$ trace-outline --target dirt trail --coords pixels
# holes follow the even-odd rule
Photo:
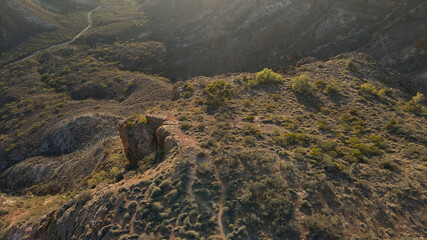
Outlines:
[[[83,35],[81,34],[83,34],[92,27],[93,23],[92,16],[93,11],[94,11],[102,6],[97,6],[97,7],[89,11],[88,16],[87,14],[88,22],[88,26],[76,35],[70,40],[62,43],[56,44],[46,48],[37,50],[33,53],[32,54],[25,57],[12,63],[13,64],[19,63],[28,59],[42,52],[43,51],[49,50],[54,48],[67,45],[75,41]]]
[[[218,219],[218,223],[220,230],[222,239],[226,239],[227,231],[222,221],[223,207],[223,205],[225,201],[225,193],[226,189],[220,177],[217,167],[215,167],[215,176],[217,180],[220,184],[221,191],[219,205]]]

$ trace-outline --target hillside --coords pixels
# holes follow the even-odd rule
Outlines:
[[[314,239],[427,239],[427,186],[427,137],[426,80],[427,2],[420,0],[208,0],[0,0],[0,191],[0,239]]]
[[[82,1],[62,0],[58,1],[44,0],[35,1],[25,0],[0,0],[0,55],[1,53],[0,66],[26,56],[39,49],[45,48],[69,39],[83,29],[87,22],[85,16],[89,10],[95,6],[95,1]]]
[[[150,69],[152,73],[161,74],[173,80],[185,80],[189,77],[204,75],[211,76],[227,72],[244,71],[258,71],[266,67],[275,68],[295,64],[304,57],[313,57],[324,60],[344,52],[357,51],[367,53],[384,66],[393,68],[408,76],[402,79],[402,85],[414,94],[418,91],[427,93],[426,74],[427,8],[424,0],[399,0],[391,1],[351,0],[347,1],[331,0],[314,1],[310,0],[259,0],[255,1],[239,0],[221,0],[203,1],[197,0],[135,1],[113,0],[91,1],[34,1],[28,7],[30,1],[2,0],[6,5],[0,22],[5,40],[0,39],[0,50],[4,55],[0,64],[11,62],[29,54],[35,50],[69,39],[86,26],[87,22],[83,16],[90,10],[98,6],[104,6],[94,12],[95,26],[83,38],[83,43],[95,47],[105,44],[116,53],[108,57],[122,61],[124,69],[148,72],[143,63],[137,60],[138,56],[146,54],[138,44],[141,39],[144,43],[147,40],[162,44],[164,54],[155,69]],[[22,5],[31,16],[22,20],[22,13],[18,14],[16,9],[10,9],[9,4]],[[132,53],[133,46],[129,42],[136,44],[137,51]]]
[[[173,88],[165,82],[164,97],[150,107],[141,104],[136,93],[145,87],[138,83],[133,93],[119,104],[105,99],[98,108],[90,104],[93,100],[69,100],[61,111],[60,119],[76,116],[78,111],[90,111],[96,114],[71,120],[74,127],[53,128],[59,120],[55,118],[44,127],[44,132],[61,132],[62,139],[77,139],[83,145],[74,147],[72,140],[67,142],[68,149],[58,152],[54,146],[62,141],[54,140],[53,144],[40,144],[51,151],[47,156],[42,151],[3,172],[0,177],[1,186],[17,193],[28,193],[22,197],[2,195],[2,234],[8,239],[197,239],[419,239],[427,237],[425,229],[427,156],[426,147],[426,111],[421,95],[413,98],[399,87],[401,75],[393,70],[384,68],[368,56],[360,53],[349,53],[336,56],[325,62],[318,61],[291,68],[282,68],[279,75],[272,72],[227,74],[214,77],[195,77],[183,83],[176,83]],[[65,183],[67,178],[75,180],[59,190],[50,182],[56,179]],[[34,135],[16,142],[17,147],[33,140]],[[46,172],[16,178],[20,172]],[[69,167],[72,161],[76,161],[83,168]],[[91,143],[86,145],[84,140],[87,133]],[[125,114],[131,117],[116,123]],[[162,84],[146,74],[153,83]]]
[[[315,1],[311,0],[265,0],[251,1],[243,0],[225,1],[221,0],[205,1],[194,0],[166,1],[146,0],[141,6],[140,10],[145,13],[152,24],[149,32],[156,41],[164,42],[168,50],[166,71],[172,79],[184,79],[189,75],[193,76],[204,75],[210,76],[227,72],[260,70],[266,67],[274,68],[296,63],[302,57],[310,56],[325,60],[344,52],[357,51],[369,54],[384,66],[391,67],[403,73],[410,74],[410,78],[404,80],[403,84],[415,93],[420,90],[426,93],[427,81],[426,77],[427,3],[422,0],[402,0],[390,1],[350,0],[346,1],[332,0]]]

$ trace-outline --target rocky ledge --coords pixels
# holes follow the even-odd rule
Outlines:
[[[196,142],[190,137],[185,135],[180,129],[178,120],[170,113],[156,113],[143,116],[134,115],[126,119],[117,122],[117,127],[119,131],[121,139],[123,143],[125,154],[131,165],[136,163],[156,151],[160,151],[167,155],[171,153],[174,148],[181,151],[190,147],[197,148]]]

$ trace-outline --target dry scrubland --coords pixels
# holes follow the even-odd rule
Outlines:
[[[93,26],[73,44],[52,49],[23,62],[3,66],[0,70],[0,239],[422,239],[427,237],[426,200],[427,149],[426,100],[414,76],[422,75],[425,53],[421,26],[425,19],[423,1],[366,2],[365,12],[353,1],[298,1],[279,4],[269,0],[256,8],[256,1],[237,1],[221,4],[191,0],[173,1],[101,1],[81,5],[66,1],[40,0],[43,8],[27,1],[18,1],[35,15],[57,25],[51,29],[40,28],[36,35],[26,29],[37,29],[22,23],[23,35],[14,35],[17,45],[2,53],[0,64],[13,61],[39,48],[66,40],[85,26],[87,12],[99,4],[109,6],[93,11]],[[70,7],[47,11],[47,3],[57,7],[67,3]],[[369,52],[373,57],[357,52],[336,54],[354,50]],[[376,29],[381,29],[380,37],[372,37]],[[338,29],[334,24],[343,21],[347,23]],[[409,18],[412,24],[401,34]],[[324,60],[318,60],[302,55],[314,55]],[[385,67],[397,65],[399,72]],[[174,83],[164,76],[185,82]],[[233,37],[238,27],[240,39]],[[273,71],[259,66],[277,67]],[[223,21],[229,21],[232,27],[226,27]],[[249,15],[247,9],[258,9]],[[283,21],[283,12],[289,21]]]
[[[41,197],[10,197],[3,195],[3,201],[21,201],[24,207],[46,198],[56,203],[64,197],[69,202],[54,212],[55,217],[37,224],[25,214],[10,220],[21,208],[11,205],[3,211],[3,224],[9,232],[35,234],[51,238],[106,238],[137,239],[141,235],[150,238],[219,238],[241,239],[280,238],[362,239],[377,238],[422,238],[425,234],[425,178],[427,170],[425,111],[421,94],[412,97],[399,89],[398,81],[400,77],[398,73],[380,66],[368,56],[358,53],[341,54],[325,62],[318,61],[291,68],[278,69],[277,73],[267,69],[257,73],[235,73],[212,77],[197,77],[182,83],[176,83],[173,90],[174,101],[168,99],[171,95],[171,85],[153,77],[145,76],[158,84],[165,84],[164,98],[149,108],[138,108],[138,101],[130,101],[145,85],[136,85],[132,93],[125,99],[105,100],[101,106],[93,105],[80,111],[99,112],[103,117],[99,119],[93,116],[101,129],[96,133],[86,133],[96,136],[126,112],[138,113],[129,118],[125,126],[129,131],[149,123],[137,115],[167,113],[174,115],[182,132],[193,139],[197,146],[193,148],[177,147],[165,153],[161,149],[141,159],[136,166],[129,166],[117,130],[113,129],[103,138],[87,144],[83,141],[72,153],[63,152],[60,158],[63,165],[55,166],[48,162],[49,156],[27,159],[4,172],[1,177],[5,185],[13,185],[15,192],[31,192]],[[83,153],[87,154],[77,162],[86,166],[86,171],[67,171],[41,180],[30,176],[13,181],[13,176],[23,170],[53,168],[64,168]],[[73,106],[82,101],[88,104],[94,100],[78,100],[68,99],[61,110],[63,119],[75,116]],[[52,188],[50,181],[64,181],[64,176],[75,180],[61,189]],[[16,229],[11,224],[20,221],[34,228]],[[117,117],[104,123],[106,113]],[[29,211],[40,211],[29,206]],[[88,124],[86,120],[76,126]],[[41,113],[28,114],[35,117]]]

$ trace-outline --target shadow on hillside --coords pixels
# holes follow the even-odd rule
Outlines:
[[[303,105],[310,111],[320,111],[321,107],[324,105],[321,99],[317,96],[310,94],[295,94],[296,97],[298,102]]]
[[[346,104],[347,102],[348,104],[348,96],[343,95],[339,93],[333,93],[329,95],[329,99],[335,104],[339,107],[341,107],[341,106]]]

